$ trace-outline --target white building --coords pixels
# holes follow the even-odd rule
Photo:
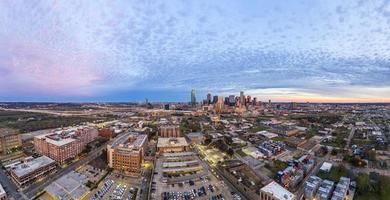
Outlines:
[[[296,196],[280,185],[274,181],[272,181],[272,182],[260,189],[260,200],[296,200]]]

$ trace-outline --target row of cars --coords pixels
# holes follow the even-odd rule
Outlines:
[[[126,185],[118,184],[113,192],[110,196],[110,200],[121,200],[127,187]]]
[[[189,191],[183,192],[163,192],[162,194],[162,198],[165,200],[191,200],[196,198],[197,197],[202,197],[207,196],[207,191],[210,191],[212,194],[215,190],[215,187],[210,184],[207,188],[207,190],[205,186],[203,186],[198,189],[193,189]],[[214,200],[215,199],[223,199],[222,196],[223,195],[217,195],[211,198]]]
[[[99,190],[93,195],[90,198],[90,200],[95,200],[100,199],[109,191],[112,186],[114,182],[114,181],[110,179],[106,179],[108,180],[105,180],[103,187]]]

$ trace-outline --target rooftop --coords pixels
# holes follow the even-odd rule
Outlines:
[[[71,171],[71,172],[63,176],[46,187],[45,190],[53,196],[59,199],[81,199],[84,195],[86,193],[90,190],[83,185],[87,181],[87,177],[74,171]]]
[[[158,138],[157,148],[158,147],[177,147],[188,146],[188,144],[185,138],[183,137],[178,137],[176,138]]]
[[[261,191],[263,191],[271,194],[278,199],[283,200],[291,200],[295,199],[295,195],[290,192],[286,189],[274,181],[272,181],[272,182],[262,188],[261,187]]]
[[[18,134],[18,131],[14,129],[6,128],[0,128],[0,137],[8,136],[16,134]]]
[[[46,156],[42,156],[37,158],[36,158],[24,163],[22,163],[14,167],[13,171],[18,177],[21,177],[33,172],[34,171],[42,167],[43,167],[56,162],[54,160]]]

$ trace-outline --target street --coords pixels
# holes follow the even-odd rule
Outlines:
[[[41,192],[41,191],[51,183],[62,176],[79,167],[91,161],[97,157],[101,155],[102,151],[106,148],[106,144],[104,144],[94,151],[89,153],[89,154],[86,158],[77,161],[64,168],[61,169],[54,174],[50,175],[41,181],[34,184],[25,189],[24,190],[25,195],[30,199],[31,199]]]

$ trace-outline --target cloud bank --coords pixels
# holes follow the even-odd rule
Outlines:
[[[140,100],[156,91],[169,93],[170,100],[183,100],[182,96],[175,97],[174,93],[189,92],[193,87],[202,95],[208,92],[223,94],[236,93],[243,90],[262,99],[309,101],[390,101],[390,1],[316,1],[304,0],[287,2],[257,1],[128,1],[121,2],[103,1],[26,1],[8,0],[0,2],[0,100],[28,100],[37,96],[61,101],[64,97],[85,100]],[[143,93],[141,98],[135,91],[151,91]]]

